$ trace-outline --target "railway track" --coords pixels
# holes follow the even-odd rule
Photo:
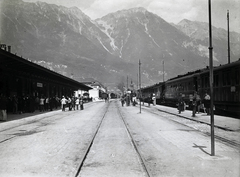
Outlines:
[[[101,115],[101,117],[102,117],[100,122],[99,122],[97,127],[89,143],[88,144],[86,149],[84,155],[80,161],[80,163],[78,167],[77,171],[75,175],[75,177],[79,176],[79,175],[81,171],[85,161],[89,153],[91,148],[92,148],[93,143],[100,128],[105,116],[107,112],[109,107],[109,102],[108,104],[104,111]]]
[[[101,120],[98,125],[96,130],[91,139],[91,140],[88,145],[83,158],[80,162],[79,167],[75,176],[76,177],[80,176],[80,173],[84,167],[85,161],[88,157],[89,154],[96,139],[97,135],[101,128],[102,124],[103,123],[109,108],[109,105],[112,104],[117,107],[117,114],[116,116],[120,118],[124,125],[125,129],[127,133],[131,143],[137,155],[141,165],[144,170],[144,176],[151,177],[150,171],[148,170],[147,165],[145,160],[141,154],[137,144],[134,139],[130,129],[129,128],[126,122],[117,102],[115,100],[113,104],[113,102],[108,103],[108,105],[104,113],[100,116],[102,116]]]
[[[133,137],[130,129],[124,118],[124,117],[120,110],[120,109],[118,104],[117,108],[121,118],[123,122],[130,137],[130,138],[135,150],[136,150],[137,153],[143,167],[145,171],[147,176],[150,177],[152,176],[150,172],[150,171],[149,169],[148,171],[147,164],[144,158],[141,154],[136,142],[135,141]]]
[[[82,120],[78,119],[82,122],[81,126],[73,126],[78,130],[82,129],[82,131],[77,131],[73,133],[68,132],[67,140],[75,136],[73,143],[77,145],[73,145],[68,147],[75,147],[74,154],[73,152],[73,148],[66,148],[70,142],[59,144],[64,149],[60,149],[59,169],[63,169],[64,165],[69,164],[66,174],[70,174],[75,177],[82,176],[114,176],[115,173],[118,176],[125,176],[124,173],[128,175],[132,173],[136,176],[145,176],[149,177],[156,176],[156,174],[172,174],[172,170],[167,170],[172,162],[171,157],[173,153],[165,153],[171,148],[175,149],[176,147],[163,142],[165,141],[164,137],[166,132],[170,135],[175,135],[174,132],[179,132],[178,125],[168,133],[168,129],[160,131],[158,125],[166,126],[161,123],[166,122],[171,122],[171,120],[158,119],[156,116],[147,115],[154,118],[155,126],[151,123],[145,123],[140,120],[146,120],[144,116],[133,116],[133,114],[128,114],[127,108],[122,109],[120,104],[116,101],[103,104],[90,114],[86,111]],[[34,128],[29,125],[26,127],[21,126],[13,128],[15,132],[18,129],[18,133],[2,142],[3,143],[16,137],[17,136],[22,136],[37,132],[40,127],[57,120],[65,117],[58,117],[50,116],[49,117],[35,122],[40,124],[32,124],[36,127]],[[73,111],[68,113],[73,115],[71,120],[76,120]],[[55,148],[56,140],[54,143],[54,149],[47,152],[55,155],[58,153],[51,153]],[[149,109],[149,113],[159,115],[158,111],[152,113]],[[91,124],[91,122],[94,122],[93,126],[87,126],[87,123]],[[171,143],[175,144],[175,139],[171,139]],[[185,156],[179,158],[175,157],[176,161],[181,159]],[[75,163],[67,163],[67,159],[70,159],[70,161]],[[68,117],[66,120],[60,122],[64,123],[68,121]],[[147,132],[152,127],[154,131]],[[62,140],[61,136],[55,136]],[[148,150],[148,142],[150,142],[150,146]],[[57,163],[58,158],[53,160]],[[135,111],[135,109],[130,109],[128,110]],[[82,121],[88,120],[86,123]],[[190,130],[186,127],[186,131]],[[86,138],[82,138],[82,136],[86,136]],[[230,143],[226,139],[226,143]],[[113,146],[106,147],[111,144]]]

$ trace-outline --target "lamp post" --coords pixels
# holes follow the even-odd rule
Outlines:
[[[142,98],[141,91],[141,63],[139,59],[139,96],[140,110],[140,114],[141,112],[141,96]]]
[[[230,41],[229,28],[229,11],[227,11],[227,22],[228,36],[228,64],[230,64]]]
[[[127,91],[128,89],[128,74],[127,76]]]
[[[163,52],[162,56],[163,60],[162,62],[163,70],[163,83],[165,79],[164,78],[165,74],[164,69],[164,58],[165,56]]]
[[[210,104],[211,126],[211,156],[214,156],[215,154],[215,150],[214,133],[214,122],[213,105],[213,56],[212,49],[213,51],[212,42],[212,36],[211,19],[211,0],[208,0],[209,4],[209,74],[210,90]]]

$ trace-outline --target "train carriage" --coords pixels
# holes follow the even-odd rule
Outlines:
[[[198,70],[188,73],[184,75],[180,75],[176,77],[160,83],[142,89],[142,93],[145,97],[154,93],[155,93],[157,100],[157,104],[162,104],[170,106],[176,106],[177,100],[181,93],[184,100],[187,105],[189,105],[190,99],[195,91],[197,92],[201,99],[203,99],[206,92],[210,93],[209,74],[209,67],[204,69]],[[215,111],[216,114],[238,117],[240,116],[240,93],[239,95],[240,87],[240,59],[238,61],[216,67],[213,68],[213,75],[214,79],[213,88],[213,95]]]
[[[240,83],[239,78],[240,80],[240,61],[237,61],[232,63],[224,65],[214,68],[213,77],[214,77],[213,88],[213,93],[214,105],[216,110],[214,111],[217,113],[228,115],[239,116],[240,114],[240,97],[239,93],[240,89]],[[209,90],[209,73],[208,71],[204,71],[203,73],[202,71],[200,78],[201,78],[201,82],[200,91],[203,92],[207,90]]]
[[[188,106],[189,104],[189,98],[193,95],[194,91],[198,91],[199,87],[199,73],[197,72],[195,73],[191,73],[184,76],[179,76],[175,78],[169,80],[165,82],[165,89],[166,87],[164,94],[165,100],[165,104],[168,105],[172,106],[176,105],[179,95],[182,94],[183,99]]]

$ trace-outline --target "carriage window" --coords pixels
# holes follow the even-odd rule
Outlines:
[[[219,75],[214,75],[214,86],[217,87],[219,86]]]
[[[227,74],[226,78],[227,76],[227,85],[231,85],[231,81],[230,72],[225,73]]]
[[[223,73],[223,86],[227,85],[226,84],[226,78],[227,80],[226,76],[226,73]]]
[[[202,89],[203,88],[205,88],[204,82],[204,78],[201,78]]]
[[[187,90],[190,90],[191,86],[191,83],[189,81],[188,85]]]
[[[205,77],[205,83],[204,81],[205,87],[205,88],[209,87],[209,78],[207,77]]]
[[[239,75],[239,70],[236,70],[235,73],[235,77],[236,85],[239,85],[239,78],[240,80]]]
[[[231,83],[230,72],[224,72],[223,75],[223,84],[224,86],[232,84]]]

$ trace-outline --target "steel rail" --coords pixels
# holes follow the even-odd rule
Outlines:
[[[119,107],[119,105],[117,105],[118,111],[123,122],[125,124],[126,130],[127,131],[132,143],[134,148],[137,153],[143,167],[145,171],[147,176],[149,177],[153,177],[152,176],[149,170],[148,170],[146,161],[142,155],[141,154],[137,144],[134,139],[131,132],[129,127],[125,120],[125,119]],[[116,102],[115,103],[116,105]]]
[[[85,152],[84,151],[84,155],[81,160],[79,165],[78,166],[77,171],[75,175],[75,177],[77,177],[80,173],[86,159],[88,155],[90,150],[92,147],[94,141],[99,130],[104,119],[109,107],[110,103],[108,103],[107,106],[103,112],[103,114],[101,120],[98,124],[96,130],[91,139],[91,140],[88,145]],[[97,114],[99,114],[98,112]]]

